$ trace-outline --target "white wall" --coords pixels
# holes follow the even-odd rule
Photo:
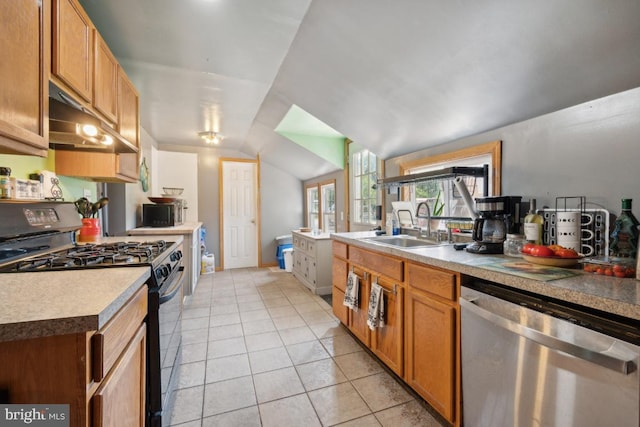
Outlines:
[[[154,196],[160,196],[164,194],[163,187],[184,188],[183,194],[179,197],[186,201],[188,209],[185,210],[185,221],[198,221],[198,156],[196,153],[174,152],[157,150],[157,162],[152,173],[153,178],[152,183],[152,192]]]
[[[150,179],[149,188],[147,192],[144,191],[140,182],[126,184],[120,183],[113,183],[105,184],[106,190],[106,194],[109,198],[107,225],[105,230],[112,236],[118,235],[123,236],[127,234],[127,230],[129,230],[140,226],[142,221],[142,204],[146,203],[150,203],[147,197],[152,195],[153,177],[151,174]],[[144,158],[150,172],[155,169],[156,155],[154,154],[156,141],[141,127],[140,138],[140,152],[139,158],[140,164]]]
[[[398,176],[400,164],[413,160],[495,140],[502,140],[502,195],[523,196],[523,201],[536,197],[538,209],[545,205],[554,209],[557,197],[586,196],[587,208],[604,208],[616,215],[620,213],[621,198],[634,198],[634,212],[640,212],[640,187],[638,183],[640,172],[640,87],[514,124],[432,148],[386,160],[386,177]]]

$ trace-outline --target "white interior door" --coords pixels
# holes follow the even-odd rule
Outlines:
[[[251,162],[222,161],[223,217],[224,269],[251,267],[258,266],[257,203],[257,163]]]

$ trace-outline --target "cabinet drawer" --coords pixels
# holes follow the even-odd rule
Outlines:
[[[101,381],[111,368],[142,323],[147,313],[148,288],[145,284],[102,329],[92,336],[92,374],[93,380],[97,382]]]
[[[408,284],[413,287],[453,301],[457,301],[456,282],[456,274],[451,272],[444,271],[425,266],[409,263],[408,266]]]
[[[315,241],[308,240],[306,244],[307,252],[313,255],[314,253],[315,255]]]
[[[333,255],[339,257],[346,259],[347,257],[347,245],[343,243],[335,241],[332,242],[332,247]]]
[[[402,282],[403,280],[403,261],[392,257],[362,249],[357,247],[351,246],[349,250],[349,260],[354,263],[362,266],[366,266],[369,269],[395,280]]]

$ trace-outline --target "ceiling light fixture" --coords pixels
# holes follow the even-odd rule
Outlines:
[[[200,132],[197,134],[207,142],[207,143],[212,144],[218,144],[222,141],[223,137],[223,136],[216,132],[210,131],[203,131],[205,132]]]

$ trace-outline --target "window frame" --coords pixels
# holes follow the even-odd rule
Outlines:
[[[336,194],[336,180],[333,179],[305,185],[305,214],[306,226],[309,228],[314,229],[314,222],[312,219],[312,215],[317,216],[317,229],[328,233],[336,231],[337,227]],[[333,187],[333,212],[326,213],[323,201],[323,187]],[[312,211],[310,208],[310,191],[315,191],[317,196],[317,211]],[[327,228],[325,222],[325,217],[328,215],[333,215],[333,230]]]
[[[489,170],[489,179],[490,183],[489,190],[489,196],[497,196],[501,195],[501,174],[502,156],[501,152],[502,140],[498,140],[458,150],[420,158],[399,164],[400,175],[406,175],[413,169],[432,166],[440,164],[447,165],[452,162],[452,166],[456,166],[455,162],[460,160],[467,159],[484,155],[490,155],[492,160]],[[409,193],[410,188],[403,188],[402,200],[407,200],[411,197]]]
[[[356,178],[367,176],[368,181],[371,185],[369,187],[377,185],[377,178],[379,175],[379,159],[374,153],[367,149],[362,149],[349,154],[349,179],[351,191],[350,200],[351,206],[350,215],[351,225],[366,227],[370,227],[378,223],[375,206],[378,206],[378,197],[377,190],[372,188],[369,194],[371,196],[366,198],[361,197],[361,186],[356,186]],[[365,152],[369,157],[368,166],[368,170],[366,174],[360,173],[356,175],[356,171],[362,171],[363,162],[356,166],[354,160],[355,155],[361,155]],[[364,222],[362,214],[364,211],[362,201],[366,200],[372,208],[369,217],[368,222]],[[361,209],[355,207],[360,201]],[[358,212],[360,217],[355,217]],[[373,155],[373,161],[370,160]]]

